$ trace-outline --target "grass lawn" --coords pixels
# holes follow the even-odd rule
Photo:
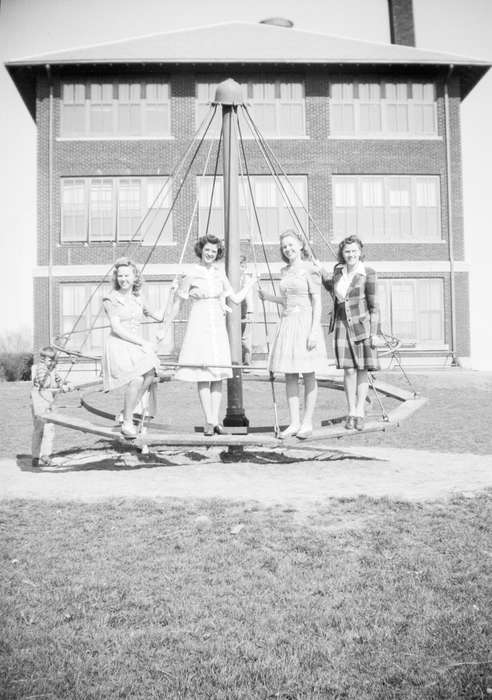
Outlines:
[[[214,501],[108,501],[100,503],[21,501],[0,502],[2,575],[0,581],[0,698],[113,699],[278,699],[477,700],[488,697],[491,686],[489,566],[492,516],[489,499],[485,496],[422,504],[363,498],[330,500],[311,511]],[[431,401],[394,431],[349,439],[351,443],[491,454],[492,375],[456,371],[412,376],[418,391]],[[30,452],[31,426],[28,383],[0,384],[1,457]],[[160,385],[162,411],[184,425],[200,423],[195,391],[172,383]],[[258,422],[272,423],[268,384],[248,384],[244,400]],[[57,428],[55,451],[81,449],[104,444],[96,438]],[[343,412],[343,393],[320,393],[317,419]],[[285,415],[284,386],[277,387],[282,419]],[[380,377],[393,384],[402,382],[396,373]],[[63,403],[76,403],[77,395],[60,397]]]
[[[2,505],[3,572],[0,608],[4,627],[1,646],[3,698],[273,698],[418,699],[485,698],[491,657],[487,657],[487,616],[490,612],[487,583],[487,556],[490,552],[490,532],[486,529],[488,501],[484,497],[421,505],[362,498],[329,502],[308,516],[288,510],[225,503],[111,502],[100,504],[9,502]],[[209,516],[209,528],[198,529],[196,516]]]
[[[492,413],[492,374],[454,370],[437,372],[426,375],[411,375],[411,379],[418,393],[429,398],[428,404],[414,414],[397,429],[382,433],[359,435],[339,441],[337,445],[386,445],[395,447],[481,454],[492,454],[492,432],[489,427]],[[0,424],[2,428],[0,456],[13,456],[30,452],[31,420],[29,405],[29,383],[0,383]],[[202,423],[195,386],[189,383],[170,382],[159,385],[160,421],[172,425],[181,430],[187,431]],[[246,381],[244,387],[244,405],[253,425],[271,425],[273,421],[270,387],[268,383]],[[97,438],[70,430],[57,428],[54,451],[76,449],[106,444]],[[319,420],[335,415],[343,415],[346,411],[343,392],[320,389],[315,419]],[[93,403],[103,408],[117,410],[120,404],[117,396],[100,394],[94,396]],[[276,390],[281,424],[287,422],[287,414],[284,384],[278,383]],[[382,380],[408,388],[398,372],[379,373]],[[78,393],[60,395],[57,403],[75,406],[78,402]],[[66,409],[88,420],[99,420],[82,409]],[[380,410],[374,401],[368,413],[378,415]],[[387,409],[394,404],[384,399]]]

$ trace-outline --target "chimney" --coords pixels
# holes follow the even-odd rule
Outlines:
[[[388,0],[391,43],[411,46],[415,46],[415,34],[413,10],[413,4],[412,0]]]

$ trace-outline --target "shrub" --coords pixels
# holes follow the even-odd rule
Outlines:
[[[8,353],[0,353],[0,380],[11,381],[28,381],[31,377],[31,367],[33,363],[33,354],[26,352]]]

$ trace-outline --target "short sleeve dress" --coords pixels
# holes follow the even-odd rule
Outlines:
[[[270,353],[268,367],[270,371],[285,373],[320,373],[327,370],[327,358],[325,342],[321,324],[315,329],[317,343],[315,348],[308,350],[307,345],[308,337],[311,331],[312,319],[312,296],[320,296],[321,278],[319,271],[309,262],[303,262],[300,267],[293,269],[288,266],[282,268],[279,289],[285,303],[280,321]]]
[[[183,300],[191,299],[191,309],[179,357],[180,366],[175,375],[176,380],[198,382],[217,381],[232,377],[230,344],[227,332],[223,304],[225,296],[232,290],[224,271],[217,266],[207,267],[197,264],[190,274],[184,278],[177,293]]]
[[[111,331],[106,340],[104,350],[102,367],[103,373],[103,386],[106,392],[124,386],[134,379],[153,369],[157,372],[159,370],[160,362],[157,354],[131,342],[123,339]],[[110,316],[118,318],[123,328],[133,335],[140,336],[140,322],[147,313],[145,305],[141,297],[133,294],[123,295],[114,290],[102,299],[111,303]]]

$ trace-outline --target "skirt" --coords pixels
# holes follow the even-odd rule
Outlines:
[[[371,343],[369,338],[358,341],[354,341],[350,338],[349,331],[344,312],[337,314],[334,331],[334,341],[336,361],[339,369],[350,369],[377,371],[380,367],[377,350],[371,347]]]
[[[131,381],[153,369],[157,373],[160,367],[160,362],[156,353],[146,350],[140,346],[125,340],[111,333],[106,340],[102,364],[103,382],[103,387],[106,392],[126,385]]]
[[[203,382],[218,381],[232,377],[230,345],[226,327],[224,312],[217,297],[195,300],[192,305],[188,322],[179,357],[180,366],[174,376],[178,381]]]
[[[325,342],[321,326],[316,330],[317,340],[316,347],[311,350],[307,350],[307,342],[311,327],[311,309],[310,305],[306,307],[298,307],[286,310],[282,317],[275,336],[270,353],[268,364],[269,371],[283,373],[325,373],[327,369],[327,358]]]

